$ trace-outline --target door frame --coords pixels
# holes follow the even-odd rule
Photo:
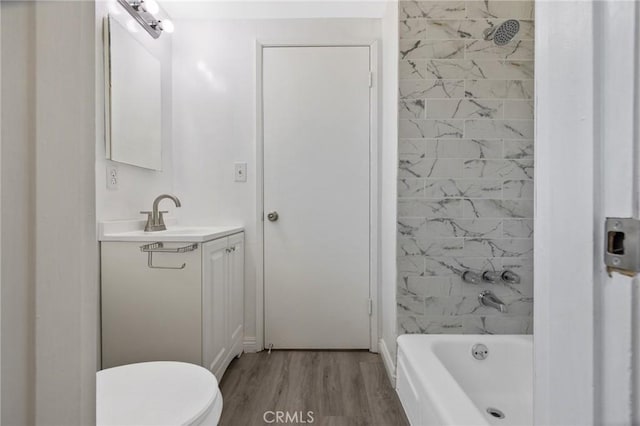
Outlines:
[[[636,2],[539,1],[535,3],[536,28],[535,53],[536,116],[535,177],[534,349],[534,424],[637,424],[639,419],[640,359],[640,318],[638,311],[640,296],[638,277],[607,273],[604,262],[605,217],[640,217],[638,194],[640,153],[638,148],[640,105],[640,47],[638,43],[640,8]]]
[[[268,42],[256,40],[256,59],[255,63],[256,87],[256,221],[257,236],[256,299],[256,351],[264,350],[265,321],[264,314],[264,256],[265,252],[264,241],[264,138],[263,115],[263,52],[265,48],[280,47],[369,47],[370,69],[372,75],[372,83],[370,89],[370,136],[369,141],[370,163],[369,233],[369,297],[373,303],[369,320],[369,351],[378,353],[379,325],[379,299],[380,285],[379,276],[380,254],[379,226],[380,222],[379,205],[379,159],[380,145],[379,136],[379,88],[380,84],[379,43],[373,40],[340,39],[342,40],[314,40],[310,42]]]

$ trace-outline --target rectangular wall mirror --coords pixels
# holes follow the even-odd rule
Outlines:
[[[161,170],[162,164],[161,109],[162,105],[161,92],[161,64],[124,26],[112,17],[107,17],[105,21],[104,37],[105,43],[106,119],[106,154],[108,159],[154,170]]]

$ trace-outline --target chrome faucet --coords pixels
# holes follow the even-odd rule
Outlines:
[[[499,299],[493,292],[489,290],[485,290],[478,295],[478,299],[481,305],[482,305],[494,308],[498,310],[502,313],[507,313],[507,307],[502,300]]]
[[[167,194],[163,194],[154,199],[152,211],[141,211],[142,214],[147,214],[147,222],[144,231],[147,232],[153,232],[166,230],[166,226],[164,222],[163,214],[169,211],[158,211],[160,201],[167,198],[172,200],[178,208],[181,207],[181,202],[176,196]]]

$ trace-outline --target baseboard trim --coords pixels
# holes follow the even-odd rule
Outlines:
[[[254,353],[258,352],[257,341],[255,337],[245,337],[243,343],[243,348],[245,353]]]
[[[387,346],[384,340],[380,338],[379,343],[379,351],[383,360],[383,364],[384,364],[387,375],[393,388],[395,389],[396,381],[396,372],[395,374],[396,369],[394,359],[391,355]]]

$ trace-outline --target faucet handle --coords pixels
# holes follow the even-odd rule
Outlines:
[[[498,282],[501,278],[501,272],[491,271],[488,270],[483,272],[481,276],[483,281],[486,282],[490,283],[494,283]]]
[[[519,284],[521,280],[519,275],[509,270],[504,270],[501,275],[501,279],[505,282],[511,284]]]
[[[144,230],[145,232],[149,232],[152,230],[153,222],[153,212],[151,211],[140,211],[141,214],[145,214],[147,215],[147,219]]]
[[[168,213],[168,211],[159,211],[156,225],[157,225],[164,229],[162,230],[166,229],[165,222],[164,224],[164,219],[163,215],[166,213]]]
[[[472,284],[479,284],[481,283],[483,279],[481,275],[477,273],[470,271],[464,271],[461,276],[463,281]]]

